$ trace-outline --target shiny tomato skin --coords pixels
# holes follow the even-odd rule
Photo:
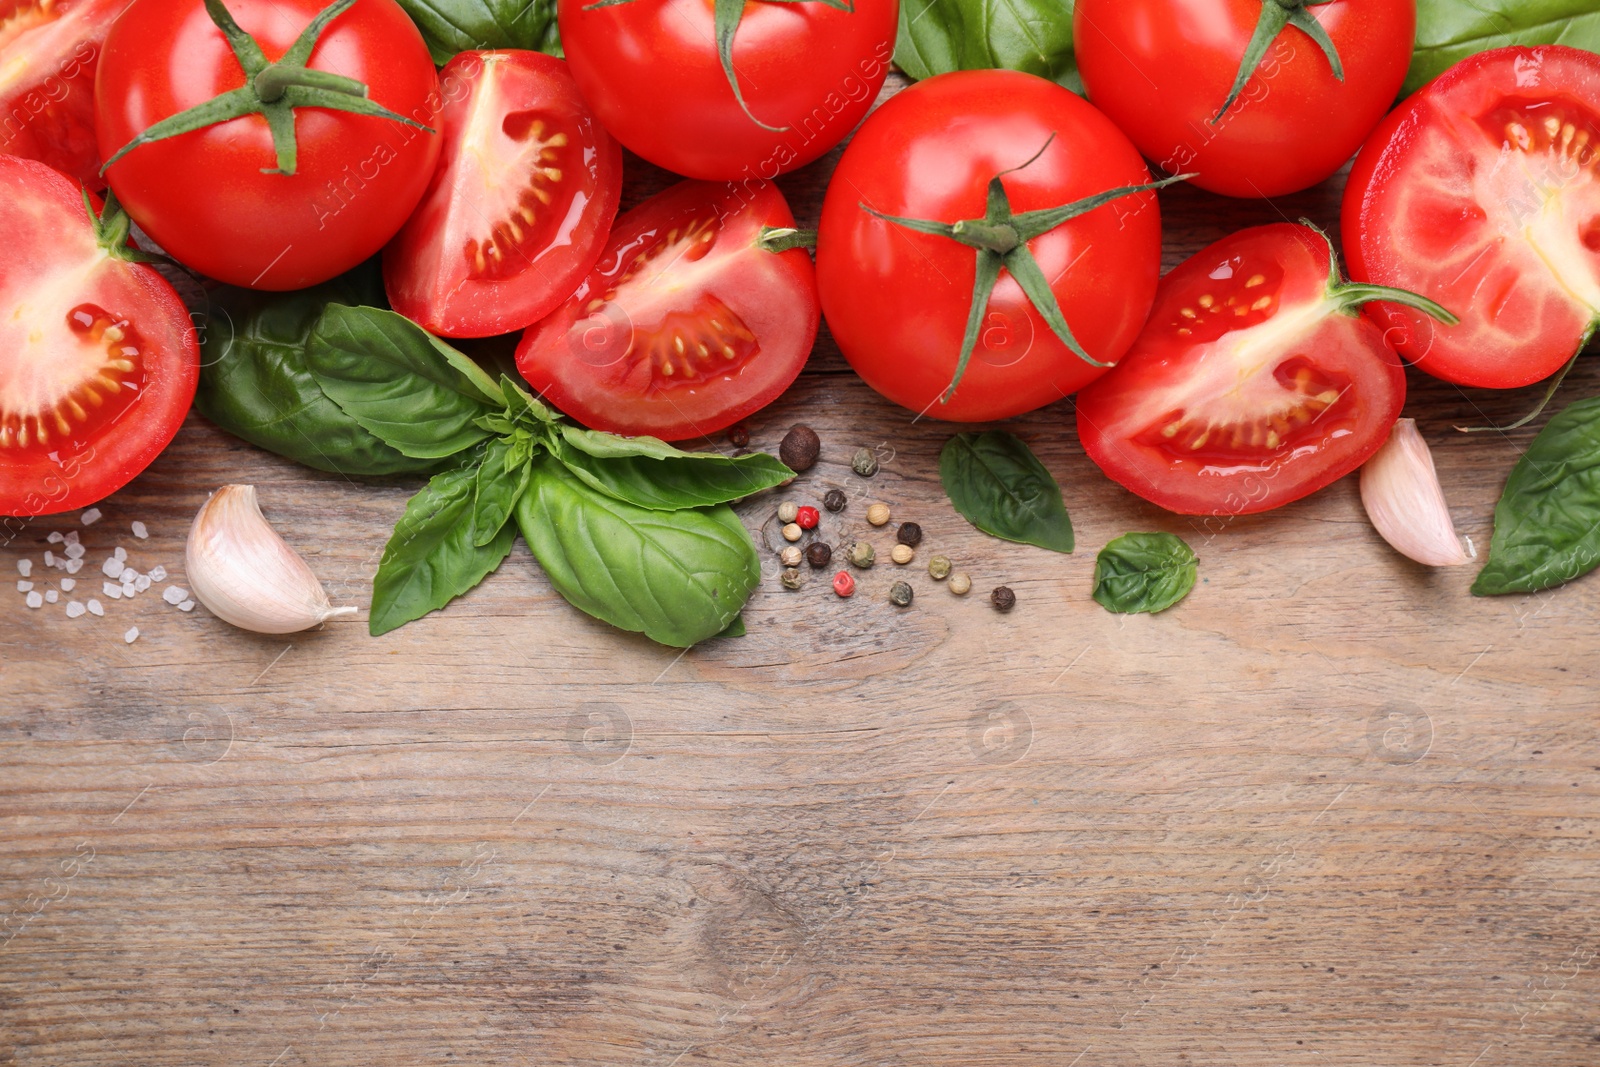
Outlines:
[[[764,227],[792,228],[795,219],[780,191],[769,183],[684,181],[619,216],[596,266],[561,307],[525,332],[515,355],[520,372],[541,396],[587,427],[629,436],[649,435],[671,441],[703,438],[737,422],[772,402],[791,384],[806,362],[820,323],[815,269],[804,248],[771,253],[756,244]]]
[[[440,120],[444,144],[439,165],[419,207],[384,252],[384,284],[393,308],[436,334],[454,337],[492,336],[522,329],[555,309],[572,293],[602,251],[621,195],[622,151],[584,104],[563,60],[533,51],[460,52],[439,72],[446,102]]]
[[[1409,289],[1440,302],[1462,321],[1447,327],[1403,306],[1379,302],[1368,307],[1403,356],[1427,373],[1463,385],[1504,389],[1528,385],[1553,375],[1578,351],[1600,317],[1600,57],[1584,50],[1551,47],[1494,49],[1463,60],[1405,101],[1377,128],[1351,170],[1341,213],[1343,241],[1351,276],[1356,280]],[[1557,118],[1553,137],[1543,123]]]
[[[1118,367],[1078,394],[1077,429],[1087,454],[1106,474],[1134,493],[1172,512],[1194,515],[1240,515],[1270,510],[1311,494],[1355,470],[1382,446],[1401,411],[1405,396],[1405,370],[1379,327],[1363,315],[1337,309],[1329,295],[1330,249],[1324,237],[1303,225],[1277,224],[1242,230],[1198,252],[1163,279],[1148,325]]]
[[[889,215],[952,222],[984,216],[988,182],[997,172],[1021,166],[1050,141],[1040,158],[1003,178],[1013,212],[1055,207],[1122,186],[1145,184],[1150,176],[1133,145],[1100,113],[1068,90],[1033,75],[1007,71],[969,71],[939,75],[903,90],[876,111],[848,145],[826,192],[817,244],[817,265],[825,318],[845,357],[868,384],[895,403],[933,418],[963,422],[1005,419],[1059,400],[1105,372],[1077,356],[1057,338],[1008,273],[1003,272],[990,300],[978,344],[952,400],[940,401],[955,372],[966,326],[976,270],[975,250],[942,236],[917,233],[867,214],[862,203]],[[1147,191],[1104,205],[1028,242],[1079,344],[1102,364],[1122,356],[1143,324],[1159,279],[1161,230],[1156,195]]]
[[[171,440],[185,417],[198,381],[199,351],[188,311],[172,287],[154,268],[113,258],[98,246],[79,186],[41,162],[0,155],[0,319],[0,515],[45,515],[74,510],[104,499],[146,468]]]
[[[0,153],[40,160],[96,191],[104,188],[94,126],[94,81],[96,64],[108,30],[130,0],[0,0]]]
[[[255,114],[138,147],[107,170],[108,182],[130,215],[163,250],[202,274],[233,284],[270,291],[302,288],[333,277],[374,255],[405,222],[430,181],[439,153],[439,136],[394,121],[317,108],[297,110],[298,168],[293,176],[263,173],[277,164],[265,118]],[[107,159],[151,124],[244,84],[242,68],[199,0],[136,0],[109,33],[97,74],[96,101],[99,148]],[[311,55],[309,65],[364,81],[373,101],[436,130],[441,101],[432,60],[414,24],[394,0],[359,0],[326,28]],[[230,0],[228,7],[241,27],[256,38],[269,60],[278,59],[325,4],[320,0]]]
[[[1410,60],[1417,12],[1413,0],[1336,0],[1303,8],[1321,23],[1341,55],[1345,77],[1338,81],[1322,49],[1299,28],[1286,27],[1221,121],[1211,124],[1229,93],[1262,9],[1262,0],[1078,0],[1073,15],[1075,52],[1089,99],[1107,113],[1157,166],[1171,173],[1195,173],[1195,186],[1234,197],[1274,197],[1309,187],[1331,176],[1353,155],[1399,93]]]
[[[898,0],[856,0],[850,13],[819,3],[748,3],[735,35],[731,55],[749,113],[776,130],[763,129],[739,106],[716,53],[711,0],[638,0],[585,11],[591,0],[559,0],[559,30],[575,80],[602,122],[627,148],[655,164],[688,177],[706,179],[769,179],[816,159],[848,134],[867,112],[887,75],[897,32]]]

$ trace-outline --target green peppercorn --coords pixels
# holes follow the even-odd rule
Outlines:
[[[913,590],[909,583],[902,581],[895,581],[889,591],[889,601],[897,607],[906,607],[911,604],[914,596]]]
[[[817,541],[810,544],[805,550],[805,558],[812,568],[819,569],[827,567],[831,561],[832,549],[826,542]]]
[[[871,477],[877,473],[878,463],[875,455],[870,449],[860,448],[854,453],[851,464],[853,471],[861,477]]]
[[[948,577],[952,569],[952,561],[947,557],[940,554],[931,558],[928,565],[928,571],[931,577],[937,581]]]
[[[823,499],[824,507],[830,512],[836,513],[842,511],[847,505],[847,496],[843,491],[836,488],[828,490]]]
[[[780,576],[780,580],[784,588],[791,590],[797,590],[802,587],[804,580],[800,571],[792,567],[785,569]]]
[[[990,597],[991,602],[995,610],[1003,613],[1008,612],[1015,606],[1016,596],[1010,588],[1005,586],[1000,586],[993,590]]]
[[[849,562],[856,567],[865,569],[872,567],[875,561],[875,551],[872,545],[866,542],[858,541],[851,545],[848,554]]]
[[[897,539],[900,543],[908,546],[915,547],[920,544],[923,538],[923,532],[919,524],[912,522],[902,522],[899,527],[897,533]]]

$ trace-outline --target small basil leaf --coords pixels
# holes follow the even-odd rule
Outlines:
[[[587,454],[602,459],[625,457],[645,457],[657,459],[677,458],[693,455],[652,436],[627,437],[565,424],[561,425],[561,436],[566,443]]]
[[[894,61],[907,75],[918,80],[955,70],[1000,68],[1025,71],[1047,78],[1081,94],[1083,90],[1073,53],[1073,0],[906,0],[901,5]]]
[[[727,458],[715,453],[684,453],[658,458],[640,455],[600,458],[568,445],[564,437],[555,454],[574,475],[592,488],[639,507],[669,511],[731,502],[794,479],[795,473],[777,459],[762,452]]]
[[[1190,547],[1181,538],[1169,533],[1128,533],[1113,540],[1101,550],[1096,559],[1093,598],[1108,610],[1119,613],[1160,612],[1178,603],[1190,592],[1196,582],[1198,561]]]
[[[1073,529],[1058,484],[1021,439],[1002,431],[959,433],[946,444],[940,456],[940,476],[945,491],[955,509],[981,531],[1005,539],[1070,554],[1074,547]]]
[[[436,466],[436,460],[407,457],[366,430],[325,395],[308,366],[306,343],[323,308],[330,302],[373,303],[384,300],[381,279],[374,264],[368,264],[321,285],[296,292],[276,293],[223,288],[213,294],[204,321],[201,375],[194,406],[210,421],[243,440],[313,468],[341,474],[374,476],[423,471]]]
[[[538,422],[548,424],[556,422],[558,416],[549,407],[536,399],[520,384],[507,375],[502,375],[500,382],[500,389],[506,401],[508,413],[511,417],[518,418],[526,415]]]
[[[1551,419],[1514,466],[1495,510],[1494,530],[1486,564],[1471,587],[1478,596],[1534,592],[1571,581],[1600,565],[1600,397],[1575,402]]]
[[[489,410],[479,385],[446,358],[432,336],[402,316],[380,309],[332,304],[325,309],[310,336],[308,352],[311,369],[323,391],[363,427],[406,455],[418,458],[444,458],[461,452],[489,436],[474,420]]]
[[[500,438],[492,440],[486,445],[482,462],[477,469],[474,499],[473,522],[476,533],[474,543],[481,548],[498,537],[512,515],[516,502],[527,490],[530,474],[528,448],[519,446],[522,442]]]
[[[461,51],[496,49],[529,49],[563,57],[556,18],[557,0],[439,0],[400,0],[401,6],[418,26],[436,64],[443,65]]]
[[[724,632],[736,618],[759,581],[759,562],[751,536],[728,506],[667,512],[639,508],[591,488],[548,455],[534,458],[533,484],[515,508],[518,527],[556,590],[575,607],[618,628],[641,633],[662,644],[684,648]]]
[[[381,635],[443,606],[476,586],[502,563],[515,541],[515,527],[508,523],[480,547],[474,515],[477,465],[467,464],[436,475],[424,489],[411,498],[383,553],[374,581],[369,627],[372,636]]]
[[[1593,0],[1418,0],[1415,51],[1401,92],[1408,95],[1462,59],[1482,51],[1512,45],[1533,45],[1557,43],[1590,51],[1600,51],[1600,13]]]

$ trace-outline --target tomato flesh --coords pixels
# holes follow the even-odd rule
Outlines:
[[[1405,402],[1404,371],[1379,328],[1365,317],[1340,310],[1330,290],[1331,253],[1324,238],[1305,226],[1282,224],[1243,230],[1197,253],[1164,278],[1146,329],[1116,368],[1078,394],[1078,432],[1088,454],[1109,476],[1140,496],[1174,512],[1201,515],[1249,514],[1277,507],[1314,492],[1357,468],[1381,446]]]
[[[8,236],[0,255],[0,515],[38,515],[73,510],[108,496],[144,469],[174,436],[191,402],[198,379],[198,349],[188,313],[173,288],[153,268],[116,259],[99,247],[78,186],[42,163],[0,155],[0,230]]]
[[[1600,317],[1600,57],[1586,51],[1553,46],[1497,49],[1462,61],[1409,99],[1380,126],[1354,166],[1344,198],[1342,228],[1351,274],[1358,280],[1408,289],[1433,298],[1461,319],[1459,326],[1444,326],[1410,309],[1390,304],[1373,304],[1372,315],[1387,327],[1401,354],[1430,374],[1464,385],[1505,388],[1530,384],[1552,375],[1574,355]]]
[[[563,61],[534,51],[461,52],[441,70],[441,83],[450,88],[441,118],[444,146],[438,170],[416,212],[384,251],[385,290],[394,308],[435,333],[456,337],[489,336],[523,328],[557,308],[594,264],[604,246],[621,192],[622,150],[586,108]]]
[[[106,34],[129,0],[0,0],[0,153],[41,160],[94,190],[104,188],[94,128],[94,81],[96,65]]]
[[[532,386],[563,411],[592,428],[628,435],[650,435],[673,441],[705,436],[734,424],[772,401],[793,381],[804,364],[820,322],[815,271],[804,249],[772,253],[757,245],[763,227],[793,227],[793,217],[780,192],[772,184],[682,182],[619,217],[596,265],[564,306],[526,331],[516,354],[519,369]]]

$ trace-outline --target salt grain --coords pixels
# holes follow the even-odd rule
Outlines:
[[[124,635],[124,642],[130,644],[137,640],[140,635],[140,630],[136,627],[131,627]]]
[[[124,568],[122,561],[115,557],[107,559],[102,566],[102,571],[107,577],[114,578],[120,578],[121,573]]]
[[[135,591],[141,593],[149,589],[152,583],[152,579],[146,575],[140,575],[135,579],[133,584]]]
[[[48,567],[56,567],[55,557],[52,552],[47,550],[44,554],[44,564]]]
[[[188,592],[180,587],[176,586],[168,586],[163,593],[163,599],[168,603],[174,605],[178,605],[188,598]]]
[[[122,595],[121,587],[115,583],[109,582],[104,582],[102,588],[103,594],[111,599],[120,599]]]
[[[75,588],[76,580],[72,578],[65,578],[60,580],[60,587],[62,591],[70,592]]]
[[[131,525],[131,529],[135,537],[142,539],[148,538],[148,530],[145,524],[139,521],[134,521]]]
[[[43,596],[38,592],[29,592],[26,597],[26,606],[31,609],[36,609],[41,607],[43,603]]]
[[[62,543],[64,539],[62,533],[58,531],[52,531],[47,538],[47,542],[53,544]]]
[[[113,557],[119,561],[125,561],[127,557],[127,550],[121,546],[117,546],[114,550]]]
[[[80,521],[85,526],[91,525],[101,519],[103,513],[97,508],[90,508],[82,514]]]
[[[17,590],[24,593],[28,592],[34,588],[34,583],[26,580],[19,580],[17,583]]]
[[[152,582],[160,582],[165,581],[168,575],[164,566],[158,565],[148,572],[148,576]]]
[[[139,574],[134,568],[125,566],[120,573],[120,579],[123,584],[130,584],[138,578]]]
[[[59,593],[53,589],[49,589],[44,594],[44,599],[46,603],[54,604],[58,602],[59,598]]]
[[[66,609],[66,613],[69,618],[77,618],[82,616],[86,610],[83,604],[75,600],[67,602]]]
[[[75,543],[67,546],[65,550],[65,554],[68,559],[80,559],[86,554],[86,550],[83,545]]]
[[[63,538],[65,545],[74,545],[80,543],[80,535],[78,531],[69,531]]]
[[[123,582],[120,588],[123,597],[130,599],[136,595],[137,590],[133,582]]]
[[[18,572],[23,576],[28,578],[31,574],[33,564],[31,560],[27,559],[19,559],[16,564]]]
[[[186,600],[178,605],[179,610],[186,612],[192,611],[195,606],[195,601],[191,600]]]
[[[104,616],[104,610],[98,599],[92,599],[88,601],[87,610],[92,614],[98,617]]]
[[[74,558],[67,561],[65,568],[68,574],[76,574],[82,567],[84,561],[80,558]]]

